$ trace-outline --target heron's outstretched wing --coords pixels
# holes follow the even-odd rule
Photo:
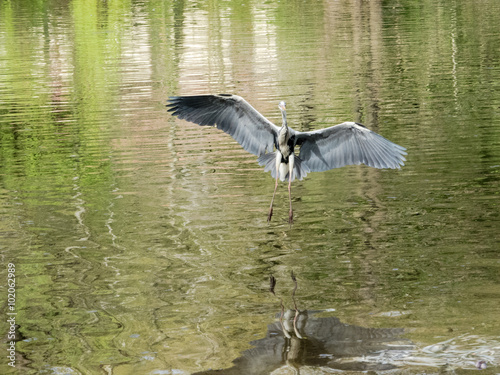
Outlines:
[[[232,136],[245,150],[258,156],[262,155],[266,152],[272,152],[275,144],[275,139],[279,128],[268,120],[241,97],[234,95],[220,94],[222,95],[180,96],[174,96],[169,98],[167,106],[168,111],[179,118],[204,126],[206,125],[215,126]]]
[[[320,130],[308,132],[295,132],[295,143],[301,146],[299,156],[307,165],[311,171],[323,171],[348,165],[362,163],[375,168],[399,168],[404,164],[406,152],[404,147],[395,144],[378,134],[357,123],[351,122],[346,122],[341,124]]]

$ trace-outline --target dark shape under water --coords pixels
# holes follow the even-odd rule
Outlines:
[[[266,337],[250,343],[256,347],[243,352],[241,356],[233,361],[234,366],[228,369],[211,370],[197,373],[199,375],[221,374],[228,375],[238,374],[253,375],[268,374],[285,365],[292,366],[297,369],[304,366],[310,366],[330,368],[340,370],[363,371],[382,371],[396,368],[390,359],[403,357],[413,346],[409,340],[400,337],[403,333],[403,328],[367,328],[344,324],[336,317],[316,317],[313,311],[311,316],[307,310],[299,311],[295,296],[298,286],[298,282],[293,270],[290,275],[294,285],[291,295],[294,307],[285,311],[282,298],[278,297],[275,292],[277,280],[274,276],[270,275],[270,293],[279,300],[280,306],[279,321],[269,325]],[[368,360],[369,356],[375,359]]]
[[[301,311],[296,318],[296,310],[286,310],[283,320],[269,325],[266,337],[252,342],[255,347],[244,351],[241,356],[233,361],[234,366],[228,369],[211,370],[195,373],[199,375],[206,374],[234,375],[238,374],[253,375],[268,374],[286,364],[298,368],[305,366],[315,366],[340,370],[361,371],[382,371],[397,368],[387,359],[391,357],[399,357],[414,347],[410,341],[400,337],[403,333],[403,328],[367,328],[345,324],[335,317],[315,317],[314,312],[310,315],[307,311]],[[368,356],[376,357],[383,354],[384,360],[376,361],[367,360]],[[296,319],[296,327],[293,327],[292,319]]]

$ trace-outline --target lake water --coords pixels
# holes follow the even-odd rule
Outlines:
[[[484,373],[500,373],[500,4],[497,0],[437,2],[361,1],[215,1],[0,1],[0,237],[2,305],[1,333],[5,347],[0,372],[31,374],[208,374],[220,368],[219,374],[321,374],[368,371],[412,374],[431,373],[463,374],[485,365]],[[274,123],[281,123],[278,101],[286,100],[289,124],[298,131],[318,129],[346,121],[358,121],[408,150],[407,163],[401,170],[378,170],[361,165],[312,174],[292,185],[295,224],[288,226],[288,194],[285,183],[279,185],[272,222],[266,220],[275,181],[229,135],[176,119],[165,110],[167,96],[231,92],[242,96]],[[10,321],[15,316],[15,371],[8,363]],[[15,287],[8,271],[10,263],[15,268]],[[269,289],[271,274],[277,280],[272,294]]]

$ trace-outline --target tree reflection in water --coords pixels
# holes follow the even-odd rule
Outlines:
[[[395,363],[408,356],[415,347],[409,340],[401,337],[403,333],[403,328],[368,328],[345,324],[335,317],[316,317],[317,311],[298,310],[295,298],[295,292],[297,288],[297,281],[292,271],[292,279],[295,285],[292,294],[294,308],[285,310],[283,302],[279,296],[281,310],[278,315],[279,321],[269,325],[266,337],[250,343],[255,346],[243,352],[241,356],[233,361],[234,366],[228,369],[203,371],[196,374],[269,374],[285,366],[299,371],[301,367],[320,367],[340,370],[361,371],[379,371],[397,368]],[[271,274],[270,281],[270,292],[275,296],[276,279]]]

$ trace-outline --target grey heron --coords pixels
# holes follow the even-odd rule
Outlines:
[[[362,163],[375,168],[399,168],[404,165],[406,149],[390,141],[359,123],[347,122],[319,130],[304,132],[296,131],[287,125],[285,101],[281,101],[278,106],[281,111],[283,123],[280,128],[267,119],[240,96],[225,94],[217,95],[173,96],[168,99],[168,111],[179,118],[203,126],[214,126],[232,136],[245,150],[258,156],[258,163],[265,167],[264,172],[270,172],[275,181],[275,186],[268,215],[268,223],[273,215],[273,204],[279,180],[284,181],[288,179],[289,207],[289,223],[293,223],[293,215],[291,195],[291,183],[295,178],[302,180],[309,172],[324,171],[349,165]],[[295,155],[295,147],[300,147],[299,154]]]

